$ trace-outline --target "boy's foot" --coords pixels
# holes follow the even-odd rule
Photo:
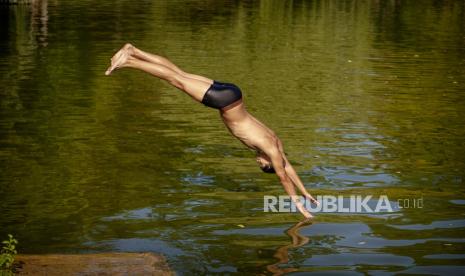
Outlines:
[[[128,43],[123,46],[111,59],[111,65],[107,70],[104,75],[109,75],[113,72],[112,71],[121,67],[125,64],[127,60],[133,53],[133,49],[134,47],[130,44]]]

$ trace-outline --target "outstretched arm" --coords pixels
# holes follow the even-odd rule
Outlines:
[[[284,152],[282,141],[278,139],[277,142],[278,149],[280,152],[285,162],[284,167],[287,174],[291,179],[294,184],[301,192],[301,193],[313,203],[318,205],[319,203],[306,189],[302,182],[300,178],[290,163],[287,159],[286,155]]]
[[[305,208],[302,203],[298,198],[292,180],[288,175],[284,167],[285,161],[282,156],[279,150],[275,147],[269,150],[265,153],[270,157],[273,166],[280,181],[288,195],[289,195],[297,208],[307,219],[313,217]]]
[[[313,203],[318,205],[319,203],[306,189],[303,184],[300,178],[290,163],[287,159],[285,155],[283,155],[283,157],[286,163],[285,165],[285,169],[286,173],[292,181],[297,188],[301,191],[303,195],[307,198]]]

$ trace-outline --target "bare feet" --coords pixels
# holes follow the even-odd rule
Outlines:
[[[111,58],[111,65],[107,70],[104,75],[109,75],[111,74],[113,70],[120,68],[125,64],[128,58],[132,56],[134,52],[134,48],[131,44],[127,43]]]

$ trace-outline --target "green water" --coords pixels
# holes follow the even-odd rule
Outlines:
[[[465,4],[461,1],[102,1],[52,1],[32,5],[0,6],[0,238],[11,232],[19,240],[21,253],[72,253],[118,251],[150,251],[164,254],[172,268],[179,274],[232,273],[269,274],[282,272],[368,274],[414,273],[465,274]],[[391,201],[423,198],[424,208],[397,209],[392,213],[317,213],[313,225],[296,225],[302,215],[263,213],[263,196],[285,194],[276,177],[260,172],[252,153],[229,134],[215,110],[204,107],[165,83],[137,71],[122,70],[109,77],[103,76],[112,54],[127,41],[147,51],[165,55],[187,71],[240,85],[249,111],[276,131],[307,188],[315,195],[387,195]]]

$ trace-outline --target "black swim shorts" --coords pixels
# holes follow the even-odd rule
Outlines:
[[[242,98],[242,94],[240,89],[236,85],[229,83],[223,83],[216,81],[209,87],[202,100],[202,103],[207,106],[212,108],[221,109],[230,105],[236,102]]]

